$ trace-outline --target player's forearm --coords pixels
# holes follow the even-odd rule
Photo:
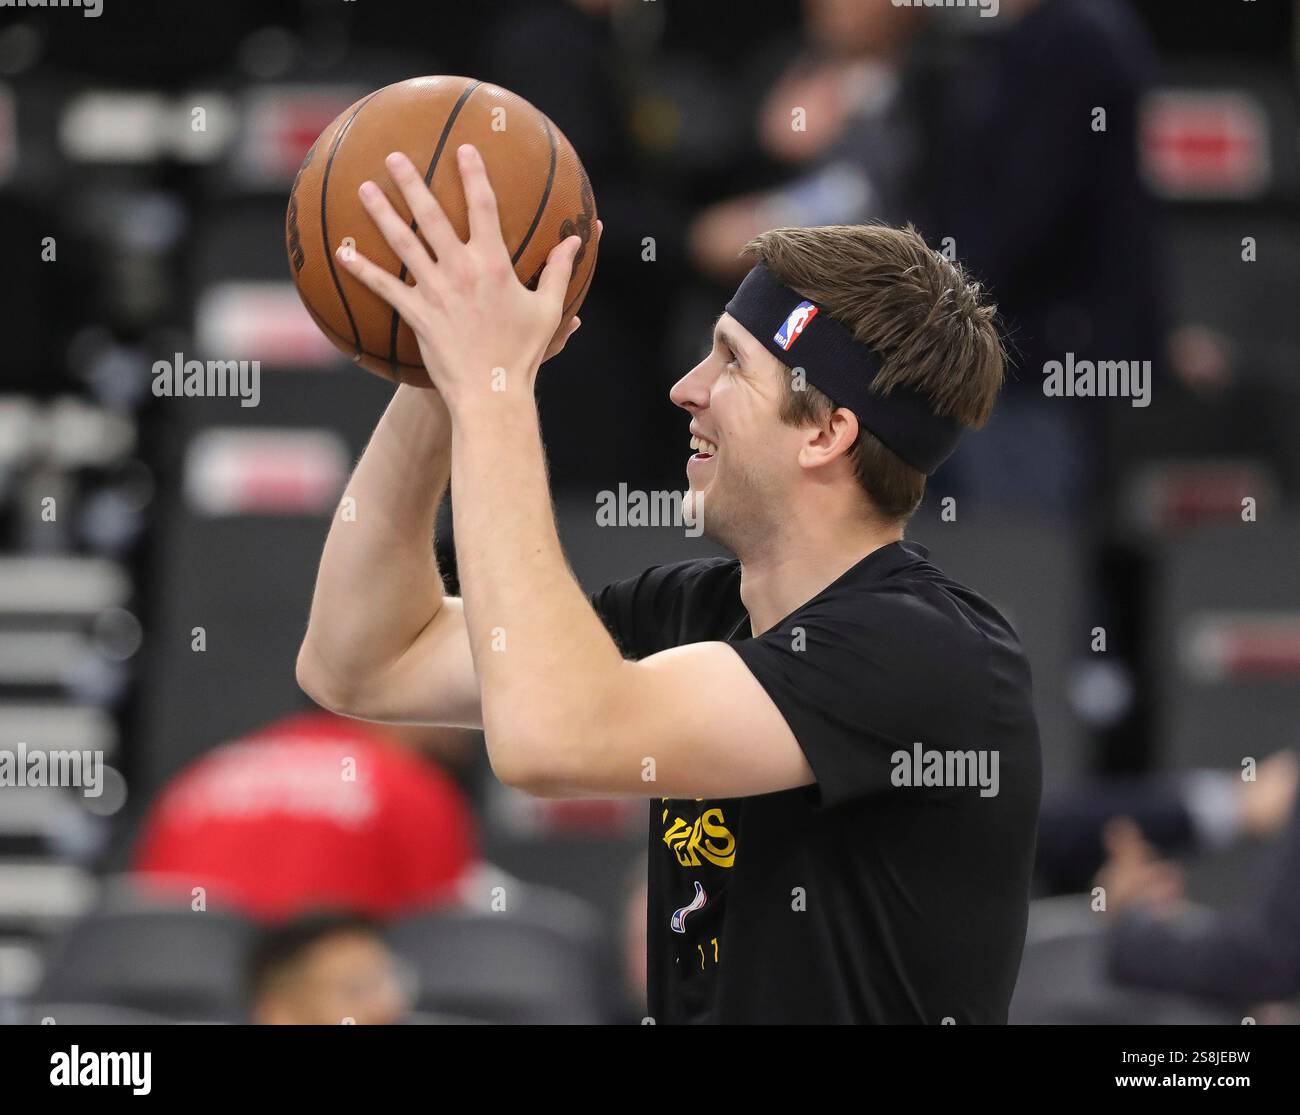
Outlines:
[[[450,463],[450,421],[444,404],[435,392],[402,385],[389,404],[353,474],[333,518],[319,567],[307,631],[299,658],[299,679],[319,700],[324,690],[340,697],[351,689],[365,689],[407,650],[443,605],[443,587],[433,550],[433,523],[448,484]]]
[[[556,530],[536,410],[532,403],[489,399],[459,412],[453,443],[452,490],[461,591],[481,698],[487,744],[494,768],[502,779],[531,789],[568,774],[584,760],[572,751],[595,737],[590,728],[599,716],[603,698],[623,665],[622,656],[591,607],[565,561]]]

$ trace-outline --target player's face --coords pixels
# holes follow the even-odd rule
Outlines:
[[[687,462],[688,502],[694,514],[703,515],[703,533],[738,553],[749,549],[749,543],[767,535],[771,526],[781,520],[797,469],[796,463],[800,433],[779,418],[784,372],[781,363],[725,312],[715,325],[710,350],[701,362],[672,387],[669,398],[691,414],[690,428],[694,452]]]

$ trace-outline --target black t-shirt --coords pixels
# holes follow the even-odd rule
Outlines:
[[[654,799],[650,809],[648,936],[649,1015],[658,1023],[1004,1023],[1023,948],[1041,778],[1038,732],[1031,702],[1029,668],[1015,632],[991,605],[932,566],[923,547],[900,541],[875,550],[763,635],[753,638],[740,596],[741,565],[734,559],[712,558],[656,567],[594,593],[592,603],[625,654],[633,659],[692,642],[726,640],[733,646],[789,723],[817,779],[816,785],[767,795],[713,800]]]

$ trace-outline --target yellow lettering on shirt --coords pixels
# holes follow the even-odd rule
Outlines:
[[[734,836],[726,825],[723,810],[718,806],[706,810],[691,822],[676,816],[663,835],[664,843],[672,849],[679,863],[687,867],[699,866],[702,859],[718,867],[729,868],[734,865],[736,841]],[[666,824],[668,814],[665,810],[664,818]]]

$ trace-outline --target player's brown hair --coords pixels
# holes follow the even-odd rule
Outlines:
[[[851,329],[857,340],[873,349],[883,364],[870,389],[883,392],[902,384],[928,397],[936,412],[971,428],[982,426],[990,414],[1004,375],[1004,350],[995,324],[996,307],[985,300],[980,285],[969,278],[962,267],[929,247],[911,224],[902,229],[876,224],[773,229],[746,243],[742,253],[763,262],[784,284]],[[856,476],[875,510],[886,520],[905,520],[917,509],[924,493],[926,475],[903,461],[863,427],[851,452]],[[796,390],[788,375],[780,415],[784,422],[796,426],[822,422],[835,407],[829,398],[809,383]]]

